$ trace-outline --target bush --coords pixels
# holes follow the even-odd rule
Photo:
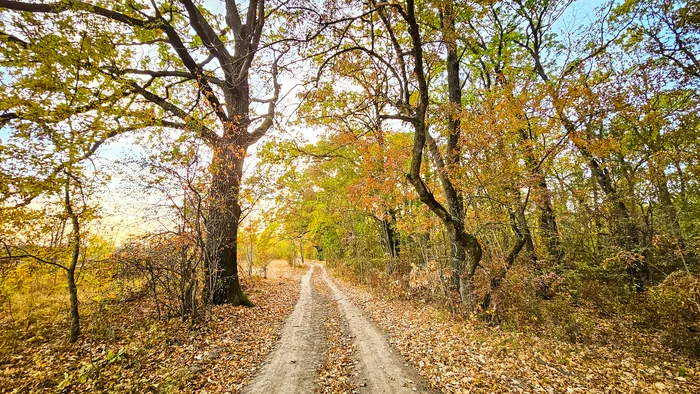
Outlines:
[[[500,287],[494,294],[492,300],[495,316],[502,326],[523,331],[535,332],[572,343],[592,343],[595,337],[595,316],[589,309],[577,304],[575,296],[576,292],[564,291],[560,288],[563,280],[559,275],[552,273],[539,276],[525,266],[514,266],[508,273],[506,279]],[[565,285],[570,286],[579,282],[569,280]]]
[[[642,321],[647,327],[663,330],[662,339],[665,344],[673,348],[695,356],[700,356],[700,279],[696,276],[686,272],[678,271],[668,276],[662,283],[650,289],[645,296],[641,316]]]
[[[530,330],[539,325],[542,321],[541,301],[536,294],[535,277],[531,271],[523,266],[513,266],[508,272],[505,279],[497,290],[492,294],[491,305],[496,316],[500,322],[520,330]]]

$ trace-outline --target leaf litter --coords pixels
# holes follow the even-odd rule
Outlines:
[[[251,378],[268,353],[273,349],[286,319],[293,309],[299,295],[299,283],[297,274],[290,277],[262,280],[246,292],[255,304],[255,308],[215,306],[209,320],[194,329],[177,319],[155,321],[154,316],[154,305],[146,299],[108,305],[102,311],[85,316],[83,338],[74,344],[68,344],[65,339],[63,321],[44,327],[41,333],[28,339],[20,338],[12,343],[3,343],[0,352],[0,393],[51,392],[155,392],[237,393]]]
[[[549,338],[541,338],[531,334],[508,331],[479,322],[455,317],[432,305],[416,300],[404,300],[375,289],[371,290],[336,277],[336,282],[365,313],[389,335],[392,344],[431,383],[433,388],[446,393],[492,393],[496,392],[539,393],[700,393],[700,365],[698,361],[674,354],[657,342],[649,341],[644,352],[612,345],[573,344]]]

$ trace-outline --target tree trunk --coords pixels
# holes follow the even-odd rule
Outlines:
[[[400,248],[398,236],[396,226],[396,221],[395,214],[393,210],[389,210],[389,218],[385,218],[380,220],[384,234],[385,238],[386,248],[387,253],[391,259],[397,258],[399,253]]]
[[[253,306],[252,302],[248,299],[242,291],[239,280],[237,258],[237,239],[239,222],[241,215],[241,209],[238,201],[245,154],[245,148],[234,142],[225,141],[214,147],[213,160],[211,168],[212,175],[211,198],[208,213],[206,251],[208,271],[211,276],[207,282],[208,288],[205,293],[212,303],[216,305],[223,304]]]
[[[461,299],[467,310],[472,311],[477,307],[477,300],[474,283],[474,274],[482,255],[482,249],[474,236],[465,233],[461,236],[462,240],[462,247],[465,253],[465,258],[460,277],[460,283],[459,290]]]
[[[481,261],[482,250],[476,238],[462,230],[463,224],[459,227],[449,226],[448,234],[450,243],[450,262],[452,273],[452,288],[458,292],[463,303],[467,311],[473,311],[477,304],[473,278],[480,259]]]
[[[472,311],[476,305],[474,291],[473,275],[481,258],[481,248],[475,237],[465,232],[463,197],[451,181],[449,171],[460,166],[459,136],[461,131],[459,113],[462,109],[461,96],[461,85],[459,75],[459,59],[454,31],[455,12],[452,2],[446,2],[441,10],[441,19],[442,37],[447,49],[446,65],[449,101],[453,108],[447,120],[448,132],[447,148],[444,160],[434,139],[430,136],[426,122],[428,105],[430,101],[428,85],[424,70],[422,44],[420,29],[415,17],[415,5],[413,1],[407,1],[405,20],[408,24],[412,45],[412,53],[415,61],[413,71],[418,83],[419,93],[413,125],[415,131],[410,173],[406,175],[413,186],[422,202],[434,213],[438,216],[446,228],[450,243],[451,287],[458,292],[467,310]],[[447,208],[437,201],[435,197],[425,184],[420,174],[423,154],[426,145],[436,167],[446,202]]]
[[[564,253],[559,242],[559,235],[554,211],[552,205],[550,192],[544,175],[540,167],[542,163],[536,156],[533,146],[536,141],[525,112],[522,110],[516,114],[518,120],[527,124],[529,126],[517,128],[520,141],[525,148],[523,155],[525,165],[529,173],[535,205],[539,213],[540,219],[539,228],[548,254],[555,265],[560,265]],[[514,105],[520,102],[515,97],[506,76],[501,71],[497,71],[497,80]],[[526,245],[529,252],[531,249],[534,257],[534,248],[529,228],[524,220],[520,224],[523,229],[527,229]]]
[[[563,251],[559,242],[559,235],[554,211],[552,205],[550,192],[545,178],[532,151],[529,148],[524,155],[525,164],[530,174],[532,181],[533,199],[540,216],[539,226],[541,235],[548,254],[555,265],[559,265],[563,256]],[[529,146],[532,142],[531,134],[528,130],[520,128],[519,133],[523,146]],[[533,242],[531,238],[529,242]]]
[[[67,179],[65,184],[64,207],[69,218],[70,218],[72,227],[71,241],[72,251],[70,262],[66,270],[70,301],[70,333],[69,340],[71,343],[76,342],[80,334],[80,328],[79,305],[77,291],[77,287],[75,279],[75,272],[78,264],[80,253],[80,240],[81,234],[79,217],[73,209],[71,200],[70,179]]]
[[[447,168],[441,163],[439,152],[432,138],[428,145],[441,175],[441,182],[446,195],[451,224],[448,224],[450,243],[450,256],[453,286],[459,291],[461,298],[467,309],[471,311],[475,305],[474,296],[473,274],[481,257],[481,249],[474,237],[464,231],[464,213],[463,196],[453,186],[447,172]],[[450,167],[459,167],[461,163],[459,141],[461,130],[460,113],[462,109],[462,88],[459,74],[460,68],[455,26],[456,13],[453,1],[447,1],[441,9],[441,34],[447,50],[445,61],[447,78],[449,104],[453,105],[452,110],[447,119],[448,136],[445,162]]]
[[[513,230],[519,241],[522,240],[523,244],[513,256],[513,262],[523,245],[526,248],[529,260],[536,268],[538,261],[530,228],[524,213],[526,209],[520,190],[513,188],[509,191],[512,195],[514,208],[509,209],[509,216],[511,220]]]
[[[659,203],[663,212],[665,223],[671,231],[677,242],[682,242],[681,235],[681,230],[676,207],[674,206],[668,186],[667,178],[663,170],[658,170],[658,174],[656,177],[656,182]]]
[[[180,250],[180,268],[182,277],[180,286],[181,307],[182,307],[181,318],[183,322],[188,320],[188,318],[193,322],[195,322],[197,318],[196,313],[196,273],[194,268],[188,255],[188,251],[189,247],[182,247]]]
[[[458,238],[457,231],[448,231],[450,246],[450,266],[451,270],[452,286],[454,290],[459,291],[461,287],[461,281],[463,274],[464,267],[466,264],[466,256],[467,252],[463,243]]]
[[[76,341],[79,337],[80,333],[80,328],[79,305],[77,292],[77,288],[75,280],[75,268],[67,270],[67,278],[70,296],[70,335],[69,340],[71,343]]]
[[[301,236],[299,241],[300,255],[301,265],[303,266],[305,263],[304,259],[303,242],[303,236]]]
[[[672,197],[668,187],[668,180],[663,168],[655,163],[650,163],[650,168],[656,187],[658,196],[658,200],[663,217],[663,224],[672,237],[677,251],[681,253],[683,259],[689,259],[692,261],[696,261],[696,254],[691,250],[687,250],[685,240],[683,236],[682,231],[678,217],[678,211],[673,203]]]
[[[564,253],[559,241],[559,237],[558,228],[554,211],[552,206],[551,197],[546,180],[543,175],[538,172],[535,174],[538,178],[534,188],[535,192],[535,204],[539,213],[540,218],[539,227],[547,252],[554,264],[558,266],[561,263]]]
[[[645,288],[645,284],[649,274],[648,265],[649,256],[647,251],[642,244],[642,233],[632,217],[627,206],[615,188],[612,178],[607,170],[602,169],[597,159],[583,145],[576,143],[577,147],[582,154],[588,161],[591,171],[612,207],[613,219],[613,229],[614,233],[619,235],[619,245],[624,249],[637,255],[627,262],[627,270],[631,280],[632,285],[637,292],[643,292]]]

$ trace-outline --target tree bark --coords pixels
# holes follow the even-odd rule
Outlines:
[[[211,196],[207,222],[206,261],[208,274],[212,276],[206,281],[210,287],[207,292],[211,302],[216,305],[223,304],[253,306],[252,302],[246,297],[241,288],[238,275],[237,246],[238,227],[241,216],[241,209],[238,199],[246,149],[235,142],[223,140],[221,144],[214,148],[213,161],[211,170],[212,176]]]
[[[399,236],[396,227],[396,219],[394,210],[389,210],[388,215],[390,216],[387,218],[380,219],[385,238],[386,248],[387,253],[392,260],[398,257],[400,249]]]
[[[70,299],[70,333],[69,342],[76,342],[80,335],[80,326],[79,305],[77,292],[77,288],[75,280],[75,268],[67,270],[67,280],[69,289]]]
[[[64,207],[71,221],[72,228],[71,241],[72,250],[70,262],[66,270],[70,301],[70,333],[69,340],[71,343],[76,342],[80,334],[80,327],[79,304],[77,292],[77,287],[75,279],[75,272],[78,264],[80,253],[80,240],[81,234],[79,217],[73,210],[70,191],[70,179],[67,179],[65,184]]]
[[[447,50],[445,61],[447,77],[448,99],[452,107],[447,120],[447,127],[448,133],[445,160],[448,169],[441,162],[440,156],[434,141],[429,141],[429,146],[441,177],[441,183],[447,199],[447,203],[452,222],[453,230],[449,231],[451,244],[450,251],[451,267],[453,271],[453,286],[458,289],[462,300],[468,310],[473,310],[476,305],[474,291],[473,275],[480,260],[482,251],[475,237],[465,232],[464,214],[464,199],[462,194],[454,188],[448,174],[448,170],[461,167],[461,152],[459,142],[461,134],[461,127],[460,114],[463,109],[462,100],[462,87],[459,74],[460,69],[458,49],[456,40],[457,34],[455,28],[456,12],[453,0],[444,3],[441,13],[441,22],[442,38]]]
[[[305,263],[304,259],[303,240],[303,235],[301,235],[299,241],[300,257],[302,267]]]

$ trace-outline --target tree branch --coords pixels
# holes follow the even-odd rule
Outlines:
[[[233,75],[232,63],[232,57],[221,40],[211,26],[205,19],[195,4],[190,0],[181,0],[189,15],[190,24],[197,34],[201,37],[204,44],[209,50],[218,60],[227,77]]]
[[[226,0],[226,15],[225,19],[229,27],[232,31],[235,37],[240,37],[242,32],[243,27],[235,0]]]
[[[131,69],[128,68],[120,70],[116,69],[110,71],[114,72],[119,75],[131,74],[138,75],[147,75],[155,78],[162,77],[177,77],[196,80],[197,76],[191,73],[183,71],[169,70],[158,71]],[[223,88],[225,87],[225,82],[217,77],[209,75],[202,75],[201,78]]]
[[[0,262],[4,261],[22,259],[30,258],[35,260],[41,263],[58,267],[68,271],[68,268],[58,263],[47,260],[38,256],[32,254],[21,248],[17,247],[11,247],[4,242],[5,241],[0,241],[3,245],[7,256],[0,257]],[[22,254],[17,255],[12,255],[11,248],[18,249]]]
[[[0,31],[0,38],[4,38],[8,41],[12,43],[14,43],[20,46],[26,50],[29,45],[29,43],[17,37],[3,31]]]
[[[281,87],[278,81],[278,60],[287,52],[285,51],[276,58],[272,66],[273,91],[273,95],[270,99],[266,100],[268,103],[268,107],[267,114],[263,116],[263,122],[252,132],[248,133],[246,145],[249,146],[258,141],[270,128],[273,124],[275,109],[280,92]]]
[[[67,11],[78,11],[83,10],[117,21],[133,26],[146,27],[151,21],[142,20],[111,10],[80,1],[60,1],[46,4],[32,3],[27,3],[10,0],[0,0],[0,8],[12,10],[39,13],[61,13]]]

